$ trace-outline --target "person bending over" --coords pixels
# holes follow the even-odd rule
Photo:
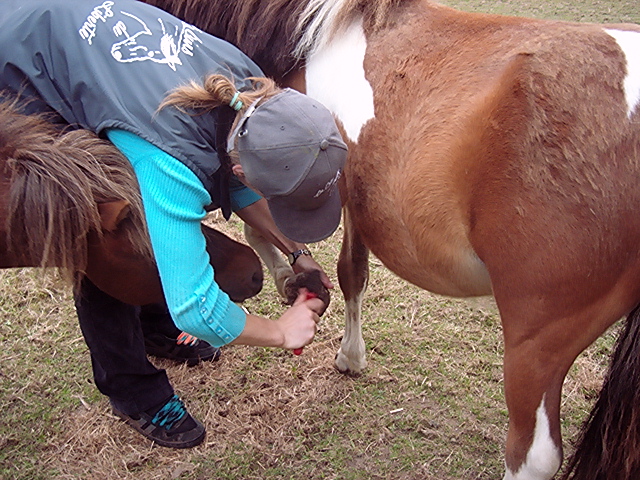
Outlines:
[[[322,240],[332,234],[340,222],[341,204],[336,185],[348,153],[331,113],[319,103],[295,91],[278,89],[246,55],[225,41],[209,35],[156,8],[133,0],[3,0],[0,4],[0,89],[27,100],[27,112],[46,112],[75,127],[88,129],[110,140],[131,162],[140,186],[149,233],[169,312],[177,328],[217,347],[230,343],[297,349],[311,343],[322,302],[303,295],[275,321],[243,312],[216,284],[199,224],[208,210],[220,208],[227,219],[234,212],[292,259],[295,272],[322,270],[309,253],[306,244]],[[107,295],[85,278],[75,301],[81,328],[90,352],[96,385],[110,400],[114,413],[142,434],[163,446],[184,448],[202,443],[206,428],[188,413],[182,401],[176,396],[164,372],[148,362],[137,308]],[[323,283],[331,288],[330,279],[322,272]]]

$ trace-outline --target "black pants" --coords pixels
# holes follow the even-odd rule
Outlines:
[[[90,352],[95,383],[99,390],[110,399],[112,405],[122,412],[129,415],[157,406],[172,396],[174,392],[165,371],[157,368],[149,362],[145,351],[143,325],[145,326],[144,332],[159,331],[165,335],[175,337],[179,331],[173,323],[164,305],[155,305],[141,308],[125,304],[101,291],[85,277],[75,303],[81,329]]]

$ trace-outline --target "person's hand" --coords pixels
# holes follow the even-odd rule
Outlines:
[[[321,280],[324,286],[328,289],[335,288],[328,276],[312,256],[308,255],[300,255],[295,262],[292,268],[295,273],[309,272],[313,270],[317,270],[320,271]]]
[[[319,317],[316,311],[320,311],[323,306],[323,302],[316,298],[307,299],[307,289],[300,289],[300,293],[293,305],[284,312],[284,313],[276,322],[283,335],[283,348],[292,350],[301,348],[311,343],[315,335]]]

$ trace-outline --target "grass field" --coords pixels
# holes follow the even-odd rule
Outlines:
[[[502,452],[508,418],[502,391],[502,346],[499,317],[491,300],[459,301],[433,295],[404,283],[372,257],[370,285],[364,307],[369,368],[359,377],[345,377],[334,371],[333,360],[343,330],[343,307],[337,291],[315,341],[299,358],[281,350],[225,346],[220,362],[189,368],[158,360],[193,413],[208,426],[207,442],[193,450],[177,451],[153,446],[116,419],[93,384],[89,356],[78,327],[69,290],[55,278],[33,269],[0,271],[0,479],[201,479],[321,479],[474,480],[503,478]],[[640,10],[635,1],[450,1],[444,2],[460,9],[581,21],[640,22]],[[581,355],[569,374],[564,388],[562,421],[566,450],[571,450],[571,438],[589,409],[599,387],[614,337],[611,331]],[[260,295],[245,304],[252,312],[274,317],[284,309],[269,281]],[[314,248],[314,255],[334,278],[341,231]],[[222,228],[240,238],[240,225],[235,220]]]

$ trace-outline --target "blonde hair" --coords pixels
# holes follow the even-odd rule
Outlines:
[[[243,103],[238,112],[237,117],[241,116],[248,107],[261,97],[265,100],[281,92],[281,90],[272,79],[264,77],[249,77],[253,88],[247,91],[239,92],[232,81],[228,77],[218,74],[213,74],[206,77],[202,85],[192,80],[187,85],[176,88],[160,103],[159,110],[171,105],[183,111],[192,110],[199,110],[210,111],[219,106],[229,105],[235,99]]]

